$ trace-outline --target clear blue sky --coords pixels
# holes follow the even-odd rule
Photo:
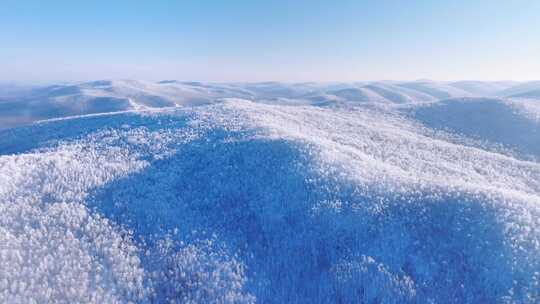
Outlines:
[[[540,1],[475,0],[437,1],[391,1],[331,0],[203,1],[88,1],[2,0],[0,4],[0,81],[73,81],[110,78],[199,80],[204,81],[258,81],[269,80],[292,81],[374,80],[389,79],[406,80],[424,78],[439,80],[468,79],[512,79],[517,80],[540,79]]]

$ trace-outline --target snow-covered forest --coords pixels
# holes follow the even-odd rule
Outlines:
[[[406,303],[540,303],[540,82],[435,82],[431,81],[334,83],[209,83],[166,81],[156,82],[105,80],[49,86],[0,86],[0,303]]]

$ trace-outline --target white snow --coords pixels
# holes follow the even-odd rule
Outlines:
[[[472,95],[473,88],[464,93],[450,84],[425,83],[307,84],[213,84],[168,82],[144,85],[145,96],[174,96],[183,90],[202,95],[207,102],[195,102],[176,107],[156,106],[153,99],[136,99],[142,83],[98,81],[67,89],[95,96],[111,90],[112,97],[129,101],[128,112],[71,117],[0,131],[0,302],[15,303],[48,302],[123,303],[127,302],[242,303],[336,303],[539,303],[540,294],[540,163],[533,156],[539,156],[535,100],[466,98],[437,101],[434,95]],[[306,102],[307,96],[340,97],[330,104]],[[356,93],[375,92],[364,103],[337,92]],[[515,153],[485,147],[484,141],[511,147]]]
[[[6,85],[0,85],[0,129],[26,124],[39,120],[97,113],[103,113],[168,107],[202,105],[214,103],[224,98],[239,98],[274,104],[311,104],[321,106],[331,106],[347,104],[370,103],[405,104],[409,103],[432,102],[442,99],[465,97],[485,97],[489,96],[538,98],[538,83],[462,81],[454,82],[416,81],[409,82],[387,81],[356,83],[284,83],[274,82],[252,83],[212,83],[168,81],[151,82],[128,80],[101,80],[90,82],[54,85],[43,87],[17,87]]]
[[[540,123],[539,116],[540,110],[538,102],[527,100],[510,100],[487,98],[465,98],[446,100],[434,103],[422,105],[415,109],[414,117],[428,126],[437,129],[444,129],[459,134],[500,145],[513,150],[522,157],[540,159]]]

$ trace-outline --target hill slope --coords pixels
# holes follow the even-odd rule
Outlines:
[[[218,102],[224,98],[241,98],[263,103],[291,105],[308,104],[320,106],[353,106],[364,103],[384,104],[388,105],[429,102],[445,99],[462,97],[509,96],[536,96],[535,83],[487,82],[457,82],[451,83],[427,81],[400,82],[386,81],[355,83],[288,83],[272,82],[250,83],[218,83],[186,82],[167,80],[154,83],[150,82],[127,80],[100,80],[89,82],[70,84],[61,84],[43,87],[28,87],[9,85],[0,85],[0,129],[29,124],[38,120],[93,114],[169,107],[203,105]]]
[[[0,261],[0,302],[27,301],[110,302],[163,302],[171,299],[201,303],[304,302],[381,303],[450,303],[509,302],[536,303],[540,298],[538,286],[540,266],[540,164],[485,150],[458,136],[449,138],[395,112],[369,107],[323,107],[271,105],[230,98],[220,103],[192,107],[89,116],[51,121],[0,132],[0,243],[4,252]]]
[[[464,98],[446,100],[420,107],[415,111],[414,117],[428,126],[437,129],[446,130],[473,138],[504,146],[513,150],[522,155],[528,155],[540,160],[540,107],[533,102],[521,101],[512,101],[489,98]]]

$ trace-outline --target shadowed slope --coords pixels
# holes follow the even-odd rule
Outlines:
[[[533,156],[540,160],[540,121],[530,118],[527,114],[520,111],[520,102],[511,103],[498,99],[472,98],[474,99],[456,99],[443,101],[419,108],[414,113],[415,118],[432,128],[449,130],[463,135],[503,145],[516,151],[523,156]]]

